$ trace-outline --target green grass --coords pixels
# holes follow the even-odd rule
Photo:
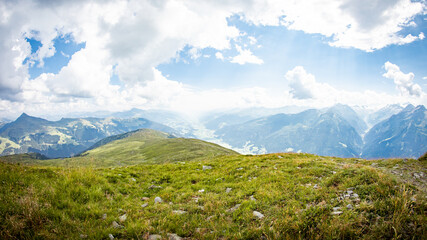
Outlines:
[[[29,166],[20,164],[0,163],[0,239],[80,239],[81,234],[89,239],[108,239],[108,233],[119,239],[146,239],[149,234],[159,234],[166,238],[169,232],[191,239],[398,239],[424,239],[427,234],[427,212],[426,195],[423,189],[425,178],[417,179],[418,185],[408,180],[407,172],[426,172],[426,161],[394,159],[372,161],[323,157],[307,154],[269,154],[256,156],[235,155],[201,158],[183,163],[182,161],[106,168],[80,167],[67,168],[61,167]],[[350,188],[359,195],[359,200],[339,198]],[[334,207],[341,207],[343,214],[335,216],[331,215]],[[260,211],[266,217],[259,219],[253,216],[253,211]],[[112,228],[112,221],[118,221],[123,228]],[[163,198],[163,203],[153,204],[156,196]],[[235,212],[228,212],[235,204],[242,204]],[[126,213],[127,219],[123,222],[119,222],[119,217]],[[172,212],[175,210],[187,211],[181,215]],[[392,172],[398,170],[405,173],[401,176]],[[202,170],[204,166],[212,166],[209,170]],[[345,208],[352,203],[353,209]],[[251,201],[252,195],[257,201]],[[226,188],[233,188],[227,193]]]

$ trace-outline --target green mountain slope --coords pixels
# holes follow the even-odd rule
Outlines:
[[[148,239],[151,235],[158,234],[164,239],[174,234],[187,239],[424,239],[427,234],[427,208],[425,186],[426,182],[426,161],[408,160],[378,160],[372,161],[323,157],[306,154],[270,154],[255,156],[232,155],[197,161],[164,163],[110,168],[69,168],[26,166],[0,162],[0,239],[108,239],[110,234],[116,239]],[[411,178],[415,184],[410,181],[406,183],[406,178]],[[155,203],[161,197],[161,202]]]
[[[83,166],[102,167],[125,166],[143,163],[159,163],[208,159],[222,155],[237,155],[238,153],[215,144],[196,139],[176,138],[172,135],[162,132],[150,129],[141,129],[135,131],[106,138],[96,143],[92,149],[82,153],[78,157],[59,159],[53,159],[40,161],[38,160],[32,160],[21,161],[21,163],[33,164],[47,166],[71,166],[78,167]],[[0,158],[2,160],[13,159],[13,157],[5,158]]]

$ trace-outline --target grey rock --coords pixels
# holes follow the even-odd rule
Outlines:
[[[251,202],[252,201],[256,201],[256,200],[252,194],[250,197]]]
[[[242,204],[236,204],[235,206],[225,211],[228,212],[233,212],[237,210],[241,205]]]
[[[155,197],[154,202],[157,203],[161,203],[164,201],[159,197]]]
[[[242,167],[235,169],[239,171],[242,170],[244,169]]]
[[[131,181],[136,182],[136,179],[135,178],[131,178]]]
[[[85,234],[80,234],[80,238],[82,239],[86,239],[88,236]]]
[[[110,240],[114,239],[114,236],[111,234],[108,235],[108,236]]]
[[[231,192],[232,188],[226,188],[226,193],[227,193]]]
[[[354,207],[350,204],[349,203],[346,207],[347,209],[352,210],[353,208]]]
[[[344,212],[340,211],[335,211],[330,214],[332,215],[340,215]]]
[[[148,206],[148,203],[145,203],[140,206],[143,208],[144,208]]]
[[[102,216],[103,221],[104,220],[107,219],[107,214],[105,212]]]
[[[151,189],[160,189],[163,187],[160,186],[152,185],[148,188]]]
[[[341,207],[335,207],[334,206],[333,211],[336,211],[341,210]]]
[[[318,189],[319,187],[316,183],[313,187],[314,189]]]
[[[204,191],[206,190],[202,189],[197,192],[201,193],[206,192]]]
[[[113,221],[112,224],[113,228],[122,228],[125,227],[119,224],[115,221]]]
[[[253,211],[253,216],[254,216],[260,219],[264,218],[264,215],[261,213],[257,211]]]
[[[126,221],[127,217],[127,215],[125,214],[121,216],[119,216],[119,221],[122,222]]]
[[[162,239],[161,235],[155,234],[150,235],[148,236],[148,240],[161,240]]]
[[[212,169],[212,167],[210,166],[203,166],[203,170],[205,171],[206,170]]]
[[[169,240],[181,240],[182,238],[176,234],[170,233],[167,234]]]
[[[187,213],[186,211],[180,210],[173,210],[172,212],[175,214],[181,215]]]

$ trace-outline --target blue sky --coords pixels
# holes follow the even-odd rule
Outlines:
[[[169,0],[160,2],[131,0],[127,1],[60,2],[52,4],[39,0],[0,2],[0,52],[0,114],[12,118],[24,112],[36,115],[66,115],[73,112],[110,111],[124,111],[132,108],[173,110],[185,113],[201,113],[214,110],[255,107],[280,107],[287,106],[324,107],[339,103],[376,109],[388,104],[400,103],[427,104],[427,44],[426,1],[378,0],[284,1],[266,0],[222,2]]]

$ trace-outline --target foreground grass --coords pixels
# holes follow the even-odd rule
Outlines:
[[[109,234],[120,239],[146,239],[151,234],[158,234],[165,238],[169,232],[191,239],[373,239],[424,239],[427,234],[427,212],[426,195],[421,186],[425,185],[425,177],[417,178],[419,185],[401,181],[407,175],[393,174],[396,165],[419,172],[425,171],[425,162],[414,160],[388,160],[368,161],[356,159],[325,158],[307,154],[271,154],[258,156],[225,156],[207,160],[109,168],[67,168],[26,166],[0,162],[0,239],[108,239]],[[260,219],[253,215],[253,210],[261,213],[265,216]],[[341,207],[339,215],[332,215],[335,207]],[[155,204],[153,199],[158,196],[164,202]],[[345,197],[351,190],[359,196]],[[118,218],[126,213],[126,220],[121,222]],[[119,222],[119,227],[113,227],[113,221]],[[203,166],[209,166],[213,169],[203,170]],[[239,204],[233,212],[229,210]],[[186,212],[173,212],[177,210]]]

